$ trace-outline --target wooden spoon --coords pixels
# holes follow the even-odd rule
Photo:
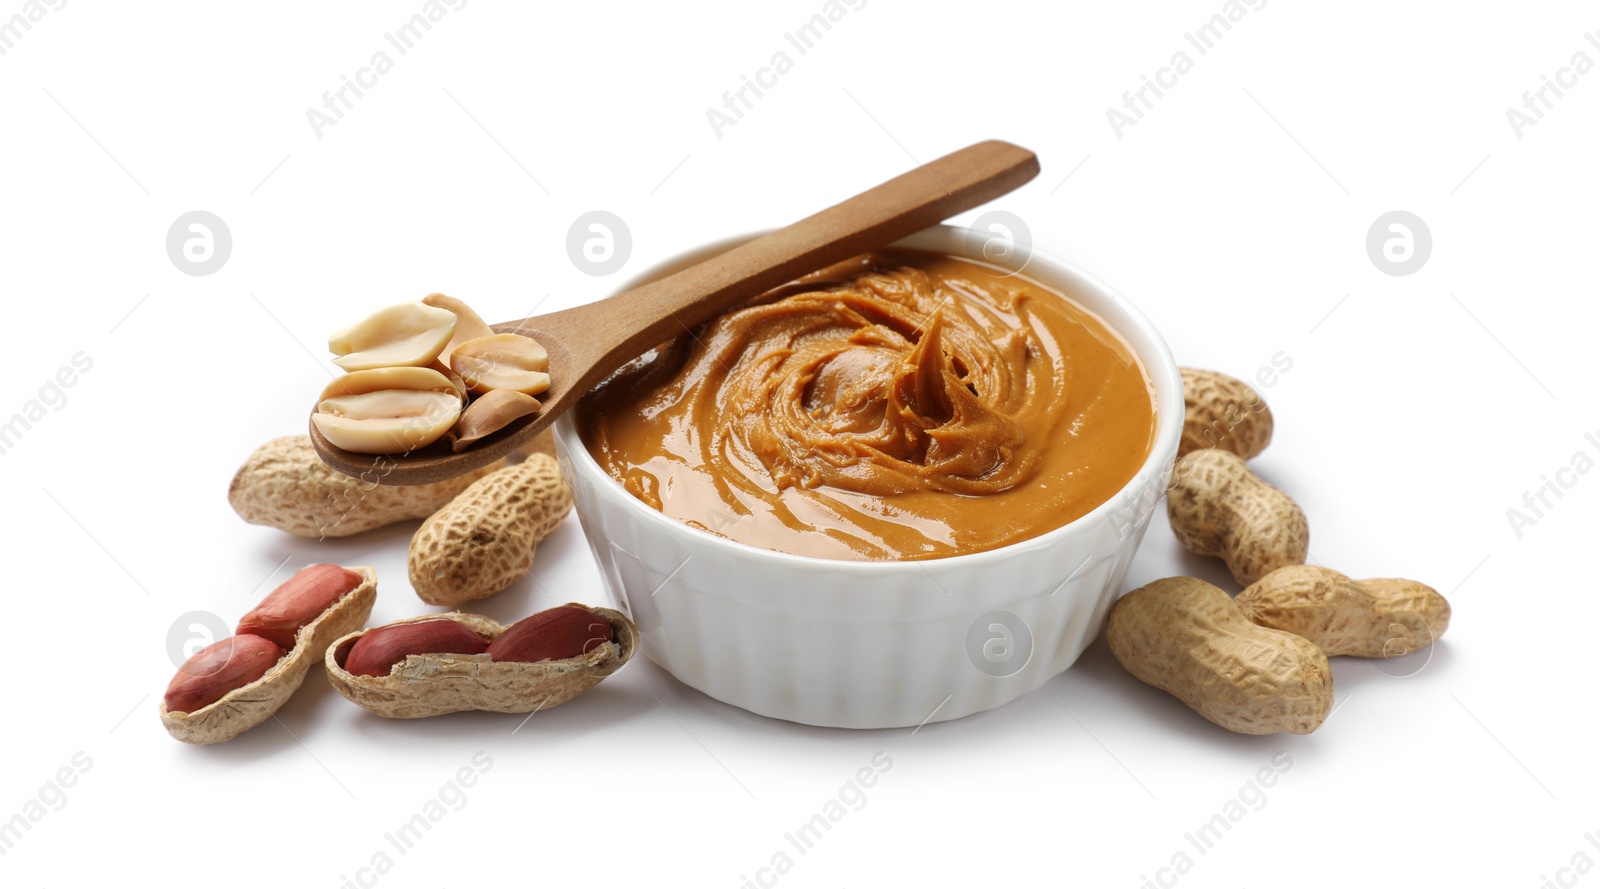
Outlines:
[[[1035,177],[1040,167],[1033,152],[1005,142],[990,140],[961,149],[802,220],[667,277],[591,304],[494,326],[495,331],[521,333],[540,342],[549,353],[550,389],[540,396],[542,411],[517,421],[458,454],[435,445],[404,455],[361,455],[334,446],[311,424],[309,437],[324,462],[341,472],[381,484],[410,485],[432,483],[463,474],[507,455],[544,429],[601,381],[629,361],[746,300],[816,270],[884,246],[1011,191]]]

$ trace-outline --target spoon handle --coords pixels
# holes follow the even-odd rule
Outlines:
[[[990,140],[958,150],[790,225],[735,248],[712,259],[604,301],[609,322],[602,335],[610,342],[597,343],[601,365],[618,365],[749,298],[815,270],[886,245],[1009,192],[1033,178],[1040,169],[1035,153],[1004,141]]]

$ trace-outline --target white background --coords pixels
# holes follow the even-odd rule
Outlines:
[[[177,879],[342,887],[382,849],[396,860],[376,885],[466,886],[490,875],[531,883],[744,885],[782,849],[796,858],[781,886],[1055,883],[1141,887],[1182,849],[1195,859],[1179,885],[1572,885],[1575,854],[1600,859],[1593,746],[1593,555],[1600,475],[1562,475],[1575,485],[1518,536],[1506,514],[1600,436],[1593,395],[1598,73],[1588,73],[1518,138],[1505,113],[1582,51],[1600,19],[1585,3],[1508,7],[1491,17],[1452,3],[1264,4],[1202,57],[1182,39],[1222,3],[968,4],[870,0],[801,57],[784,42],[822,3],[464,5],[401,57],[382,39],[422,5],[98,4],[77,0],[40,18],[0,59],[0,258],[7,332],[0,419],[20,410],[79,351],[94,365],[1,459],[8,610],[0,819],[11,818],[81,750],[93,765],[0,860],[5,886],[85,885],[158,868]],[[383,581],[373,623],[425,612],[404,581],[409,525],[321,545],[237,520],[224,495],[234,468],[266,438],[303,431],[306,399],[326,381],[325,334],[378,306],[442,289],[499,321],[595,299],[646,264],[713,238],[788,222],[966,143],[994,136],[1035,149],[1045,171],[996,205],[1026,219],[1039,246],[1103,276],[1152,317],[1182,363],[1251,376],[1281,351],[1294,365],[1266,390],[1279,430],[1256,469],[1297,498],[1311,518],[1313,560],[1356,576],[1412,576],[1449,595],[1456,617],[1424,669],[1401,678],[1352,659],[1334,663],[1338,710],[1313,736],[1233,736],[1128,676],[1100,643],[1048,686],[999,710],[914,732],[810,729],[750,715],[688,690],[641,657],[584,698],[533,718],[483,714],[387,723],[341,699],[315,670],[276,720],[212,749],[179,745],[159,727],[155,706],[173,669],[164,642],[179,615],[204,609],[230,623],[299,563],[375,564]],[[606,602],[574,515],[541,547],[533,574],[479,609],[505,621],[569,599]],[[586,276],[566,256],[568,224],[594,208],[626,219],[635,249],[618,277]],[[1394,208],[1419,214],[1435,241],[1428,264],[1406,278],[1381,274],[1364,249],[1368,226]],[[232,230],[233,254],[215,275],[186,276],[165,253],[167,227],[194,208],[217,213]],[[480,751],[493,761],[462,805],[403,856],[384,841]],[[784,842],[880,750],[894,765],[806,856]],[[1281,751],[1294,765],[1207,855],[1185,841]],[[783,48],[795,66],[719,139],[705,113]],[[395,67],[318,139],[305,112],[385,48]],[[1182,572],[1226,582],[1218,564],[1182,555],[1158,516],[1127,586]],[[1119,139],[1105,113],[1182,49],[1195,66]]]

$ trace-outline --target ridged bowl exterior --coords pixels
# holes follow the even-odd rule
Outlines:
[[[556,444],[585,534],[608,590],[639,626],[643,654],[683,682],[723,701],[762,715],[820,726],[883,729],[951,719],[999,706],[1035,689],[1070,666],[1100,631],[1171,472],[1183,419],[1181,379],[1169,351],[1149,321],[1104,285],[1066,264],[1034,252],[1027,258],[1024,273],[1067,293],[1096,313],[1127,340],[1154,381],[1158,428],[1152,454],[1121,493],[1084,517],[1035,538],[986,552],[934,560],[867,563],[793,556],[736,543],[667,518],[631,496],[588,455],[570,413],[556,423]],[[965,229],[937,225],[897,245],[969,256],[973,234]],[[985,665],[982,642],[1008,632],[983,619],[996,611],[1010,628],[1010,657]],[[676,266],[728,249],[742,237],[694,251],[668,265]]]

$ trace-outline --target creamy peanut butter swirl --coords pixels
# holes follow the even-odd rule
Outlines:
[[[1104,501],[1130,479],[1148,454],[1154,423],[1149,381],[1129,350],[1097,317],[1035,282],[959,259],[907,251],[864,258],[822,280],[802,281],[719,318],[657,351],[589,396],[579,419],[591,454],[636,497],[672,517],[751,545],[806,555],[848,559],[909,559],[938,557],[993,548],[1057,527]]]

